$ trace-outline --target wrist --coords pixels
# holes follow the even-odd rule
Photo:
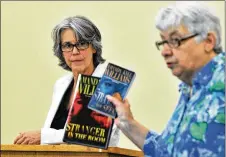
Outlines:
[[[119,128],[124,132],[124,131],[127,132],[133,128],[136,124],[136,120],[132,118],[131,119],[121,120],[118,125]]]

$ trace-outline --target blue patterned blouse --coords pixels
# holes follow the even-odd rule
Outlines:
[[[195,75],[192,81],[192,89],[184,83],[180,84],[180,88],[181,96],[178,104],[165,130],[159,135],[151,131],[147,135],[143,149],[144,153],[146,157],[223,157],[225,154],[225,53],[221,53],[215,57],[197,73]]]

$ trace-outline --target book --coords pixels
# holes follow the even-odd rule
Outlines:
[[[111,118],[103,115],[95,111],[88,109],[87,105],[88,105],[89,101],[95,90],[99,82],[100,78],[92,76],[90,76],[79,74],[74,96],[72,105],[71,105],[67,119],[66,124],[63,140],[66,143],[83,145],[93,147],[105,149],[107,149],[109,144],[110,139],[113,125],[115,120]]]
[[[112,95],[112,96],[117,93],[120,94],[122,99],[124,99],[128,92],[135,78],[136,74],[132,71],[119,66],[111,63],[108,63],[108,64],[102,77],[88,105],[88,108],[95,111],[112,118],[116,118],[117,114],[115,108],[113,104],[107,100],[106,95]]]

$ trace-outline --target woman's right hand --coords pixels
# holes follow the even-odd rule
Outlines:
[[[125,127],[129,126],[128,125],[128,123],[132,122],[134,119],[132,113],[130,109],[130,105],[128,100],[126,98],[123,102],[122,98],[119,93],[116,93],[112,96],[108,95],[107,98],[115,107],[118,117],[115,120],[116,125],[121,129],[126,129]]]
[[[113,97],[108,95],[107,98],[111,103],[113,103],[116,109],[118,116],[115,120],[115,123],[128,138],[142,150],[148,131],[148,129],[134,119],[132,113],[130,109],[130,105],[127,99],[126,98],[123,102],[121,97],[118,93],[113,95],[115,96]]]

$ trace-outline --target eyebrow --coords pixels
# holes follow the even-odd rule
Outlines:
[[[169,37],[173,36],[174,35],[179,33],[178,30],[175,30],[169,33]],[[162,39],[164,39],[166,38],[161,34],[160,35]]]
[[[177,34],[178,34],[178,30],[176,30],[172,31],[169,35],[170,36]]]
[[[72,44],[77,43],[77,42],[65,40],[66,41],[61,41],[62,44],[67,43],[71,43]]]
[[[69,44],[73,44],[71,42],[67,41],[63,42],[61,42],[61,45]]]

